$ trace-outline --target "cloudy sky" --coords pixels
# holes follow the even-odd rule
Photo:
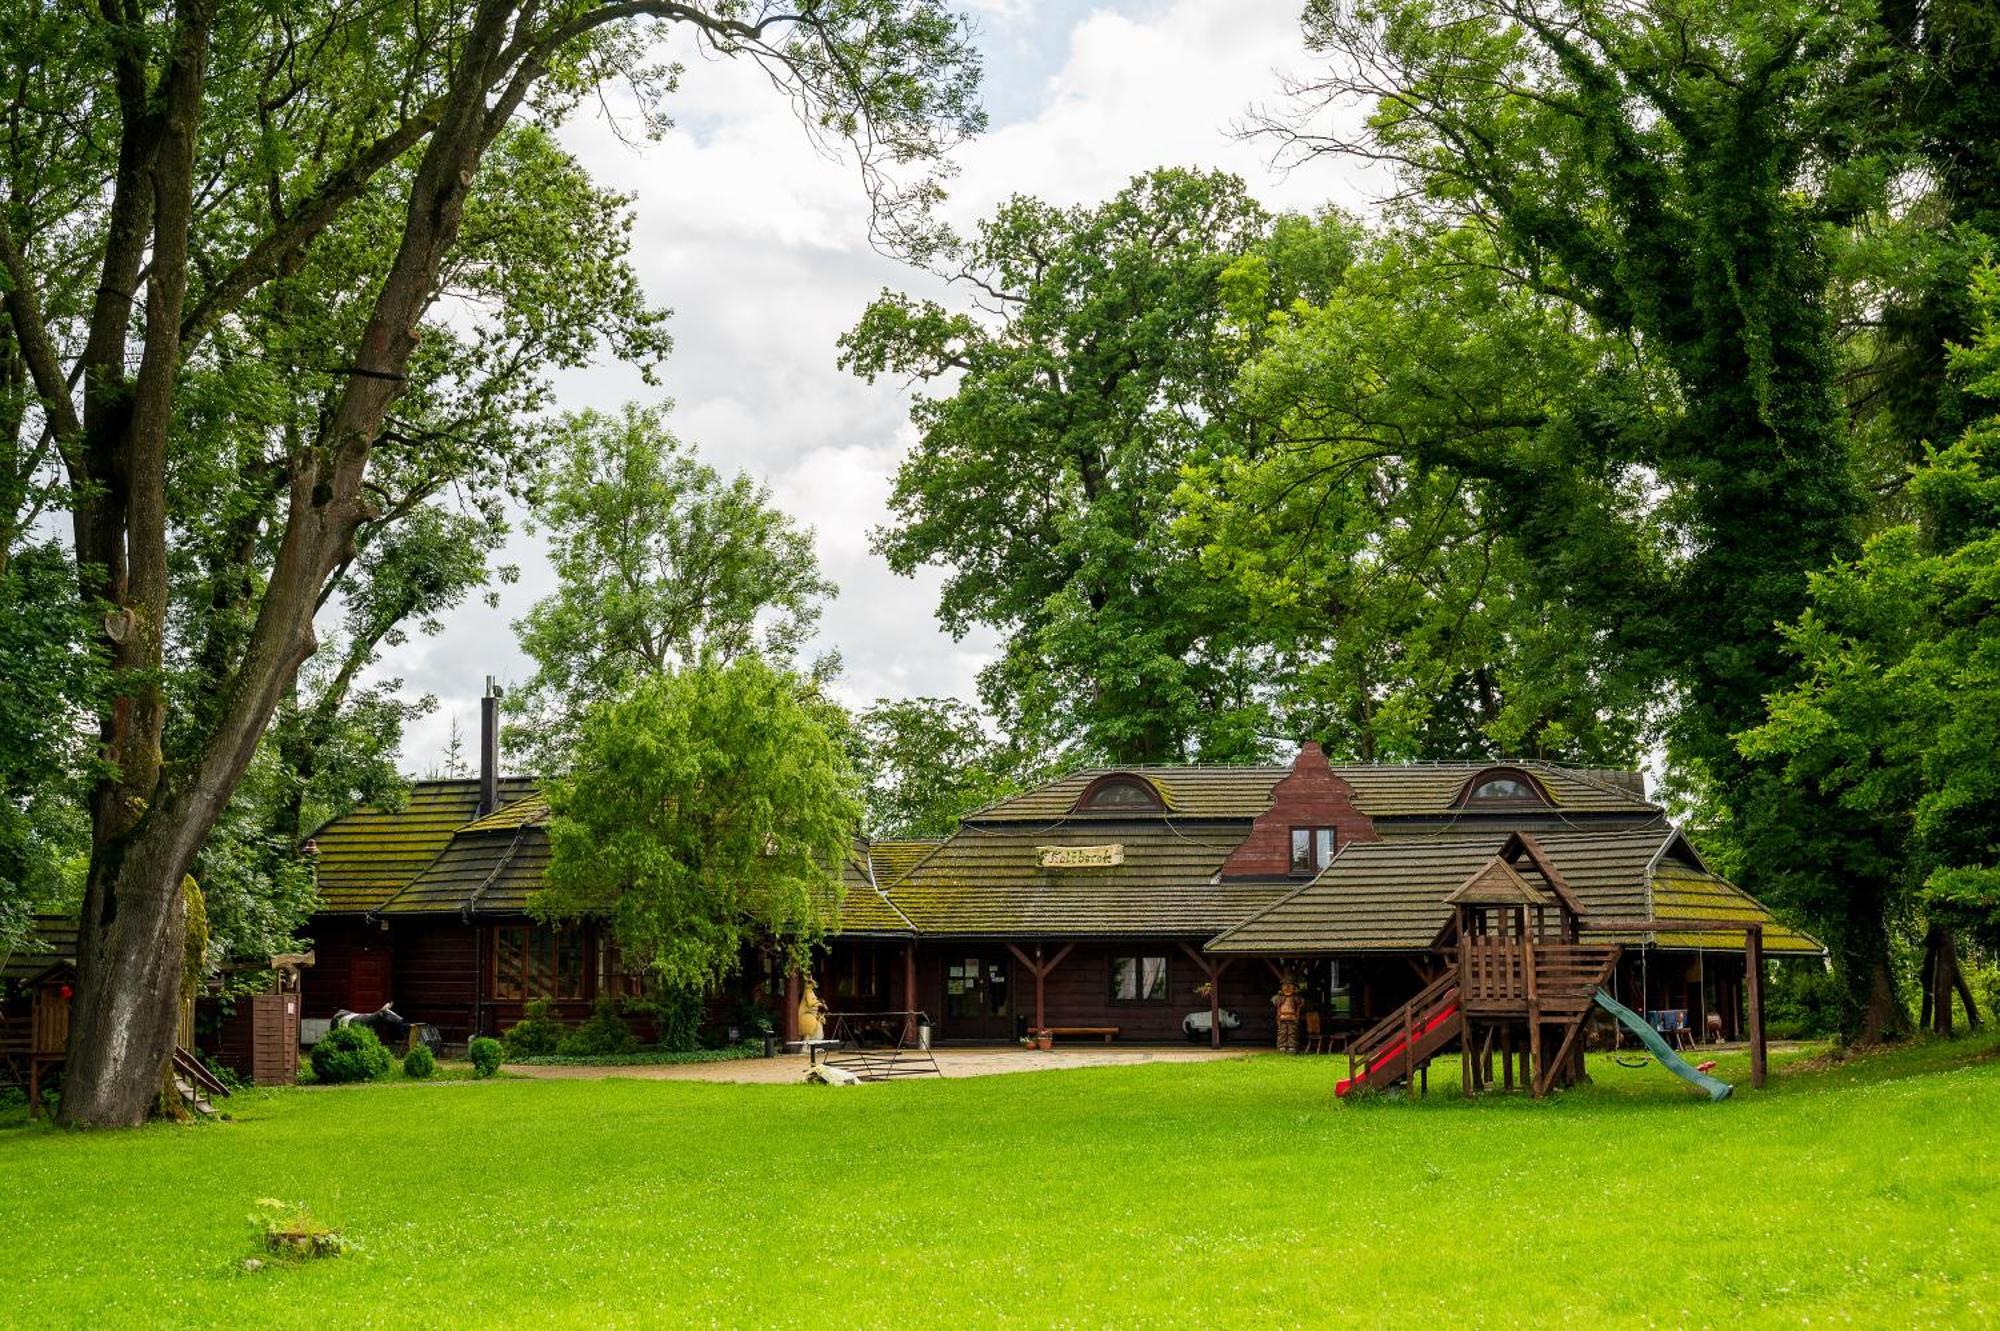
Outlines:
[[[815,531],[822,565],[842,590],[823,617],[820,645],[844,656],[843,699],[858,706],[880,696],[972,695],[974,675],[993,651],[990,636],[953,641],[933,618],[938,577],[898,578],[869,549],[869,531],[885,520],[890,477],[913,440],[905,385],[862,382],[835,367],[835,341],[880,289],[929,290],[926,281],[869,248],[865,202],[852,168],[816,154],[785,104],[753,68],[692,58],[673,108],[676,126],[663,140],[632,145],[604,120],[579,116],[564,137],[601,183],[635,195],[635,263],[652,301],[672,308],[676,348],[654,388],[620,365],[600,365],[561,380],[563,407],[613,409],[627,400],[674,402],[673,428],[724,473],[742,470],[769,482],[778,503]],[[1269,207],[1363,206],[1367,184],[1326,163],[1287,174],[1271,164],[1269,144],[1242,141],[1230,132],[1252,106],[1275,100],[1280,72],[1311,67],[1299,37],[1297,0],[1170,0],[1083,4],[1067,0],[972,0],[985,60],[989,133],[961,150],[948,215],[963,230],[1014,192],[1066,205],[1103,200],[1136,174],[1159,164],[1233,169]],[[505,557],[523,572],[494,607],[467,605],[439,636],[416,639],[386,656],[380,671],[442,704],[407,734],[402,765],[420,775],[436,765],[451,721],[472,733],[483,674],[517,681],[530,673],[510,626],[552,583],[535,538],[519,533]]]

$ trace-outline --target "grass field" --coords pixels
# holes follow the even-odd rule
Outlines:
[[[94,1136],[0,1126],[0,1326],[882,1325],[1564,1326],[1976,1326],[2000,1322],[2000,1045],[1983,1036],[1814,1070],[1785,1067],[1769,1091],[1710,1106],[1659,1069],[1629,1070],[1592,1058],[1593,1085],[1550,1102],[1458,1099],[1447,1059],[1427,1101],[1334,1105],[1331,1060],[1277,1058],[1084,1070],[842,1089],[621,1080],[452,1082],[258,1092],[235,1098],[231,1123]],[[339,1259],[244,1271],[255,1247],[248,1215],[263,1196],[304,1203],[360,1245]]]

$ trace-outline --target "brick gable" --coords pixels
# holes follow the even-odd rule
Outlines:
[[[1355,806],[1351,785],[1332,769],[1318,743],[1309,741],[1302,746],[1290,772],[1273,786],[1271,806],[1254,821],[1250,834],[1225,861],[1219,873],[1223,880],[1253,878],[1284,878],[1290,876],[1290,835],[1292,827],[1334,827],[1336,851],[1346,844],[1379,840],[1371,819]]]

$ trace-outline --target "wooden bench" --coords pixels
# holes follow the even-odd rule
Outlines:
[[[1120,1032],[1121,1028],[1113,1026],[1066,1026],[1059,1025],[1046,1028],[1050,1036],[1074,1037],[1101,1036],[1107,1044],[1113,1042]]]

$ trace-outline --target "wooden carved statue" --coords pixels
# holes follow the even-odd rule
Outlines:
[[[1282,1053],[1299,1053],[1299,1034],[1303,1003],[1296,984],[1288,978],[1282,982],[1278,993],[1272,1000],[1276,1007],[1277,1025],[1277,1048]]]

